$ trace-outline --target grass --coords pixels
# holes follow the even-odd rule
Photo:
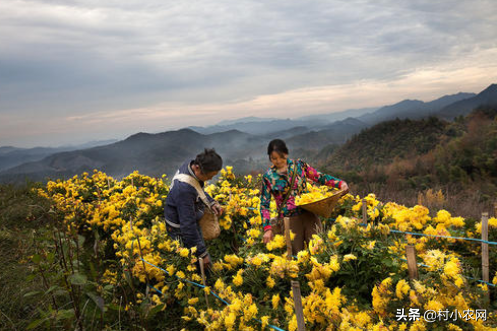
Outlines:
[[[32,272],[29,257],[35,254],[34,235],[34,230],[44,226],[48,221],[49,203],[32,192],[32,188],[37,188],[39,184],[30,183],[21,187],[9,185],[0,185],[0,298],[0,330],[24,330],[32,319],[40,302],[31,297],[23,296],[29,292],[44,289],[39,279],[26,280]],[[41,298],[37,300],[45,300]]]

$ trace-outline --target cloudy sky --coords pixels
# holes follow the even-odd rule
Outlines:
[[[1,0],[0,5],[0,145],[12,145],[20,147],[55,146],[98,139],[121,138],[140,131],[159,132],[191,125],[215,124],[221,120],[249,116],[293,118],[312,113],[322,113],[392,104],[407,98],[429,101],[444,95],[460,92],[479,92],[492,83],[497,83],[497,0],[417,0],[275,1],[259,0],[180,0]]]

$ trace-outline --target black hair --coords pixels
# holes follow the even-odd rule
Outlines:
[[[273,139],[269,144],[267,149],[268,155],[272,155],[270,154],[274,151],[281,155],[284,154],[289,154],[288,149],[284,141],[280,139]]]
[[[193,163],[199,166],[202,173],[206,174],[213,171],[221,171],[223,162],[221,156],[216,153],[214,149],[208,149],[206,148],[203,152],[197,155]]]

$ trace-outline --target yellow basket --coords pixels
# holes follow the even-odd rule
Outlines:
[[[310,203],[297,206],[326,218],[330,217],[337,203],[342,196],[348,193],[348,189],[346,190],[342,190],[338,191],[333,195],[324,199],[320,200]]]

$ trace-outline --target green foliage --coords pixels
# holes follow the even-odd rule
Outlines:
[[[112,242],[99,236],[97,232],[84,237],[73,232],[62,232],[61,215],[53,213],[50,202],[33,191],[41,187],[38,183],[28,183],[24,186],[0,185],[0,297],[0,330],[84,329],[88,330],[149,329],[150,321],[154,320],[153,325],[164,325],[171,316],[177,315],[182,308],[176,303],[172,303],[167,310],[162,310],[163,306],[151,305],[151,294],[145,295],[150,291],[129,275],[129,271],[119,270],[115,285],[106,284],[102,278],[106,270],[117,270],[119,264],[115,260],[114,249],[107,244]],[[123,302],[130,302],[134,307],[125,309]],[[186,325],[180,324],[170,327],[178,330]],[[138,293],[143,299],[138,303]],[[121,277],[125,273],[129,277]]]
[[[371,187],[376,184],[378,188],[386,190],[392,195],[409,191],[415,196],[417,192],[441,186],[457,193],[465,191],[467,196],[477,191],[481,202],[492,201],[497,195],[497,107],[479,107],[466,117],[460,116],[453,122],[446,122],[433,117],[421,120],[397,120],[381,123],[358,134],[333,153],[326,163],[322,160],[318,163],[322,165],[323,171],[345,180],[350,184]]]
[[[447,123],[433,117],[432,118],[414,121],[409,119],[403,120],[398,119],[391,121],[383,122],[363,131],[351,139],[343,146],[336,151],[327,162],[331,169],[336,168],[346,170],[362,170],[372,165],[387,164],[391,162],[396,158],[403,158],[410,157],[427,152],[436,146],[442,139]]]
[[[46,298],[40,297],[38,293],[43,293],[49,289],[42,286],[42,278],[33,274],[27,257],[36,253],[34,245],[36,238],[35,229],[43,229],[49,220],[50,203],[45,199],[40,197],[31,190],[41,187],[37,183],[27,182],[25,186],[0,185],[0,298],[0,329],[4,330],[19,329],[26,329],[30,321],[37,313],[37,306],[46,302]]]
[[[374,241],[370,238],[365,237],[363,232],[361,232],[356,228],[347,229],[338,227],[337,235],[347,238],[336,250],[338,254],[343,256],[349,254],[355,255],[356,259],[341,263],[341,267],[334,275],[332,279],[333,285],[341,287],[344,294],[348,297],[355,298],[361,307],[368,307],[371,303],[372,298],[371,293],[378,280],[384,279],[393,274],[399,279],[404,278],[408,275],[404,272],[399,272],[402,260],[398,259],[392,259],[392,255],[387,248],[394,242],[391,237],[382,236],[383,241]]]

